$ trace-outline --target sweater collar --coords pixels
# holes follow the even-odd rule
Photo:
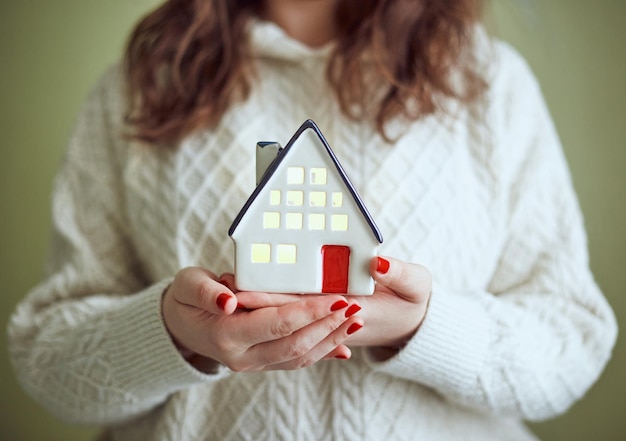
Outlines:
[[[249,26],[249,38],[252,55],[260,58],[264,58],[295,62],[300,62],[313,59],[324,59],[328,57],[333,47],[333,43],[329,43],[319,48],[312,48],[287,35],[284,30],[274,23],[257,19],[253,19]]]

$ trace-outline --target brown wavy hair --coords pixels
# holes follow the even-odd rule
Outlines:
[[[480,20],[482,0],[339,0],[336,9],[336,44],[327,65],[327,78],[337,97],[342,113],[354,120],[370,120],[386,140],[385,124],[394,117],[403,116],[413,120],[432,114],[442,109],[442,98],[452,98],[466,103],[476,99],[486,86],[471,50],[475,24]],[[238,100],[245,100],[251,90],[251,79],[255,73],[251,58],[247,57],[246,24],[251,17],[262,14],[262,2],[253,0],[168,0],[140,21],[131,35],[126,52],[125,66],[131,98],[128,120],[133,128],[133,137],[155,145],[175,143],[193,131],[216,126],[225,112]],[[362,68],[365,57],[374,61],[375,70],[369,73]],[[373,95],[380,97],[372,103],[365,102],[362,97]],[[460,72],[462,81],[454,79]]]

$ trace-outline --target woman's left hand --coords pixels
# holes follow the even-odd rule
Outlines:
[[[359,304],[363,307],[358,315],[364,319],[364,328],[346,341],[346,345],[376,347],[399,348],[416,332],[424,319],[432,288],[432,277],[430,271],[422,266],[387,257],[375,257],[370,263],[370,272],[376,283],[375,293],[371,296],[359,296]]]

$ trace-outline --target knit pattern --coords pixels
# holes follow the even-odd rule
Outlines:
[[[470,108],[409,124],[398,121],[391,127],[398,137],[391,147],[369,126],[344,119],[325,81],[325,63],[330,49],[311,50],[292,40],[270,23],[255,23],[251,36],[259,74],[252,97],[230,109],[217,128],[191,136],[174,149],[160,149],[131,142],[123,137],[126,100],[120,68],[112,68],[95,87],[81,112],[53,193],[54,240],[46,278],[18,305],[9,325],[11,359],[25,391],[63,420],[106,426],[105,438],[113,440],[461,440],[533,440],[520,421],[546,419],[564,411],[594,383],[608,360],[616,337],[616,320],[589,272],[583,222],[560,145],[535,79],[519,56],[505,44],[484,42],[476,50],[488,53],[490,89],[484,98]],[[380,363],[366,350],[355,349],[352,360],[324,361],[304,370],[262,373],[233,373],[223,366],[213,373],[201,373],[183,361],[170,339],[161,316],[161,295],[177,271],[185,266],[203,266],[218,274],[233,269],[233,247],[226,230],[254,187],[254,147],[258,140],[276,140],[284,144],[307,117],[317,122],[385,235],[381,253],[421,264],[433,271],[435,284],[427,315],[419,331],[395,357]]]

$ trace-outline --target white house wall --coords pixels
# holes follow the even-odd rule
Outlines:
[[[322,269],[321,246],[326,245],[345,245],[351,248],[348,291],[355,294],[370,294],[373,290],[373,283],[368,270],[369,260],[375,255],[379,244],[354,199],[337,171],[334,163],[314,131],[308,128],[300,136],[286,154],[279,166],[249,208],[232,235],[236,245],[235,269],[237,287],[242,290],[306,293],[322,291]],[[277,263],[276,244],[294,244],[297,250],[296,263]],[[252,263],[251,244],[271,244],[271,263]],[[331,226],[332,215],[348,215],[348,231],[332,231]],[[302,213],[302,229],[287,229],[287,213]],[[325,216],[325,229],[309,231],[309,218],[311,214]],[[279,228],[263,228],[264,213],[279,213]],[[311,182],[311,169],[326,169],[326,185],[317,185]],[[311,192],[326,192],[326,203],[324,207],[311,206],[309,202]],[[302,205],[287,205],[288,191],[302,192]],[[289,170],[295,177],[300,166],[303,170],[303,183],[288,184]],[[332,207],[332,193],[342,193],[342,206]],[[272,205],[272,190],[280,191],[280,205]],[[273,219],[273,214],[267,219]]]

